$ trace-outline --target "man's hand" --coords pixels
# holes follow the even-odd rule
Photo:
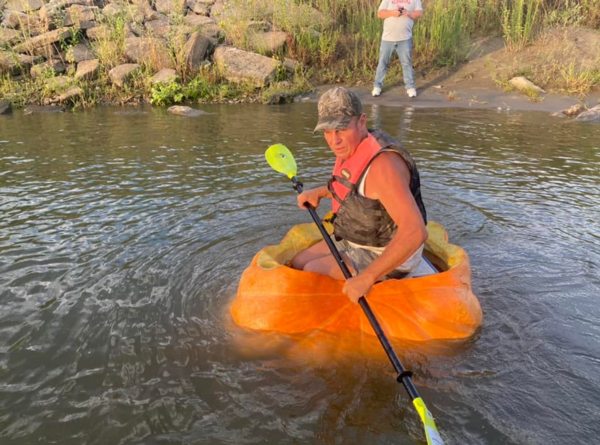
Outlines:
[[[342,291],[353,303],[357,304],[360,297],[367,295],[373,286],[374,282],[371,278],[363,274],[359,274],[358,276],[347,279],[342,290]]]
[[[300,208],[306,210],[307,208],[306,203],[308,203],[316,209],[319,205],[321,198],[325,197],[322,193],[322,188],[317,188],[315,189],[307,190],[303,192],[297,196],[297,203]]]

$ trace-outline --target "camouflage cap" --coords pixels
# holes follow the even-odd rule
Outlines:
[[[363,114],[361,101],[355,93],[343,87],[334,87],[323,94],[319,100],[318,105],[318,115],[319,119],[314,131],[335,130],[345,129],[349,124],[352,118]]]

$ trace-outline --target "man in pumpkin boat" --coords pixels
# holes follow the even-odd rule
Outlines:
[[[354,276],[346,281],[343,291],[355,304],[361,296],[366,295],[377,281],[393,278],[428,275],[435,272],[422,258],[424,244],[428,236],[426,228],[426,211],[421,196],[419,172],[411,155],[399,142],[381,130],[368,130],[366,124],[367,119],[363,111],[361,101],[355,93],[343,87],[334,87],[323,94],[318,103],[318,122],[314,131],[323,131],[325,139],[336,158],[332,176],[326,186],[304,191],[298,197],[298,205],[305,209],[305,202],[317,207],[323,198],[332,198],[333,220],[335,243]],[[315,272],[343,280],[343,275],[325,242],[321,241],[296,255],[291,262],[295,269]]]

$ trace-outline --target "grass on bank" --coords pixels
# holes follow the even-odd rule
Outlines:
[[[311,89],[311,84],[334,83],[359,84],[371,81],[376,67],[383,20],[377,18],[378,0],[274,0],[268,3],[261,0],[229,0],[235,13],[222,16],[220,25],[227,35],[227,43],[251,50],[252,34],[261,29],[261,22],[268,22],[277,30],[289,32],[287,53],[277,55],[282,59],[287,56],[300,62],[301,68],[288,78],[278,78],[275,84],[262,92],[245,85],[228,84],[213,68],[196,73],[188,72],[179,53],[182,47],[181,36],[173,32],[166,36],[170,53],[181,80],[155,87],[149,82],[156,62],[150,59],[125,89],[120,90],[109,84],[107,72],[124,61],[124,41],[129,25],[146,32],[135,9],[124,6],[121,12],[111,17],[99,16],[98,23],[107,27],[108,33],[91,43],[91,49],[100,60],[101,69],[97,81],[79,83],[86,93],[80,102],[87,104],[109,101],[120,102],[146,100],[163,105],[188,101],[228,101],[240,98],[265,99],[270,93],[277,94],[284,90],[302,92]],[[417,71],[452,66],[465,60],[472,37],[494,35],[503,37],[509,49],[518,52],[535,42],[541,30],[556,26],[586,26],[600,29],[600,0],[424,0],[425,16],[415,24],[413,62]],[[600,85],[599,70],[563,63],[558,59],[546,65],[531,68],[533,80],[544,86],[551,79],[558,90],[581,95]],[[19,81],[6,77],[0,78],[0,95],[12,94],[15,104],[41,101],[57,93],[45,84],[46,78],[30,79],[26,74]],[[400,65],[394,63],[387,77],[390,82],[401,79]],[[180,12],[170,17],[173,30],[184,21]],[[66,50],[77,42],[77,35],[60,44]],[[503,75],[498,75],[498,84],[503,82]]]

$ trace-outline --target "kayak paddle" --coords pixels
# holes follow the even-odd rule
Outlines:
[[[364,295],[358,301],[369,321],[394,368],[398,374],[396,380],[403,385],[410,397],[422,421],[428,445],[445,445],[438,431],[433,417],[418,393],[411,379],[412,373],[404,368],[386,336]],[[288,148],[281,144],[277,144],[268,148],[265,154],[266,160],[275,171],[285,174],[293,183],[293,188],[300,194],[303,190],[303,184],[296,179],[297,169],[296,161]],[[340,254],[323,225],[314,207],[306,202],[307,209],[347,280],[352,276]]]

